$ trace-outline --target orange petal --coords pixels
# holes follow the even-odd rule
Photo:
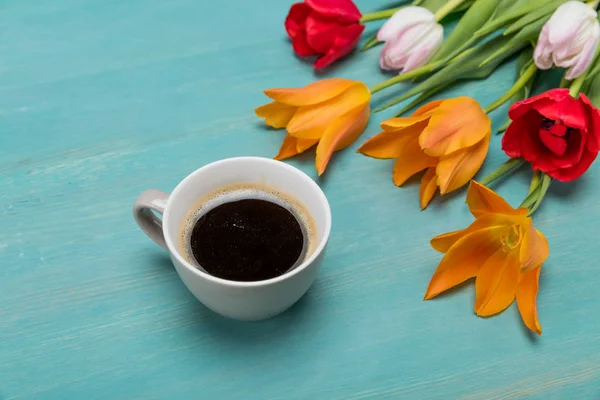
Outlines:
[[[420,192],[420,206],[422,210],[425,209],[432,199],[438,187],[437,181],[438,177],[437,177],[435,168],[431,167],[426,172],[423,176],[421,181]]]
[[[502,246],[500,235],[502,229],[497,227],[492,227],[469,233],[458,240],[448,251],[440,263],[430,282],[425,295],[425,300],[430,299],[470,278],[475,277],[484,263]]]
[[[309,84],[301,88],[282,88],[270,89],[263,91],[267,96],[278,102],[297,107],[311,105],[326,101],[341,94],[352,86],[362,84],[361,82],[340,78],[333,78],[317,81]]]
[[[421,122],[426,122],[426,126],[431,115],[430,113],[422,115],[408,117],[398,118],[393,118],[386,120],[381,123],[381,126],[384,131],[395,131],[406,128]]]
[[[472,232],[482,229],[496,227],[509,227],[515,223],[514,217],[509,215],[494,213],[488,213],[476,219],[468,228],[440,235],[433,238],[430,243],[433,248],[438,251],[444,253],[456,242],[464,236]]]
[[[493,191],[485,186],[475,181],[471,181],[467,194],[467,203],[472,214],[477,218],[487,213],[501,213],[526,217],[527,210],[523,208],[517,209],[516,210],[507,203],[503,198]]]
[[[443,101],[433,113],[428,126],[424,131],[420,138],[420,144],[427,154],[434,156],[439,156],[449,154],[461,149],[472,146],[480,141],[487,135],[491,135],[491,122],[476,100],[469,97],[460,97]]]
[[[521,268],[525,272],[537,267],[543,263],[547,258],[549,254],[549,248],[547,240],[543,235],[534,228],[531,218],[527,218],[526,222],[522,226],[522,241],[520,251],[520,256]]]
[[[362,84],[356,84],[347,89],[343,94],[321,103],[304,107],[300,107],[289,122],[287,126],[288,133],[298,138],[307,139],[317,139],[322,137],[332,122],[347,113],[358,108],[363,109],[368,106],[370,95],[368,88]]]
[[[515,297],[518,285],[520,269],[519,252],[501,247],[494,252],[482,266],[477,276],[476,283],[475,313],[480,316],[490,316],[499,313],[508,307],[513,301]]]
[[[421,122],[411,126],[397,130],[385,131],[367,140],[357,151],[360,152],[371,157],[384,159],[391,158],[397,158],[404,148],[423,130],[426,125],[426,121]]]
[[[429,167],[435,166],[437,159],[430,157],[423,153],[419,146],[418,140],[418,136],[414,136],[412,140],[403,148],[401,149],[397,159],[393,167],[393,177],[394,183],[398,186],[402,185],[405,181],[413,175]]]
[[[296,147],[297,153],[301,153],[305,151],[313,146],[319,142],[319,140],[317,139],[297,139]]]
[[[430,243],[433,248],[437,251],[442,253],[446,253],[455,243],[467,234],[471,232],[468,228],[459,230],[439,235],[431,239]]]
[[[539,322],[537,313],[536,298],[539,286],[539,278],[541,270],[541,265],[525,273],[521,274],[516,296],[518,308],[524,323],[528,328],[539,335],[542,335],[542,328]]]
[[[319,175],[324,172],[333,152],[346,147],[356,140],[360,134],[364,131],[370,115],[370,110],[368,106],[364,107],[361,106],[336,119],[331,122],[319,142],[316,152],[316,168]]]
[[[417,109],[412,115],[413,116],[420,116],[431,112],[440,106],[445,100],[435,100],[424,105]]]
[[[283,160],[303,152],[318,142],[318,140],[308,140],[298,139],[290,135],[287,135],[284,140],[278,154],[274,158],[277,160]]]
[[[477,173],[486,157],[489,146],[489,137],[486,137],[480,142],[471,147],[457,151],[449,155],[440,157],[436,172],[439,177],[440,189],[441,194],[449,193],[467,184],[472,177]]]
[[[265,105],[259,107],[254,110],[257,116],[265,119],[265,123],[269,126],[276,128],[285,128],[286,126],[293,116],[297,109],[297,107],[289,106],[275,101]]]

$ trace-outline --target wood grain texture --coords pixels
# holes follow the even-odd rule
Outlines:
[[[378,123],[393,114],[393,108],[373,117],[364,135],[349,150],[337,154],[320,183],[333,206],[333,232],[324,266],[314,286],[299,303],[283,315],[257,324],[228,321],[205,309],[184,289],[166,255],[137,228],[130,213],[133,201],[141,191],[152,186],[169,192],[186,174],[211,161],[238,155],[274,156],[284,133],[265,129],[252,110],[267,101],[261,89],[300,86],[319,78],[308,64],[295,59],[284,33],[283,20],[292,1],[96,0],[6,1],[0,5],[0,399],[347,399],[600,399],[600,307],[597,236],[599,177],[598,165],[576,183],[553,185],[535,220],[550,242],[551,256],[543,269],[538,304],[544,335],[535,339],[524,330],[515,305],[496,318],[480,319],[473,314],[474,286],[467,285],[431,302],[421,298],[440,257],[428,244],[431,236],[466,226],[472,220],[464,204],[464,191],[433,202],[426,212],[418,212],[418,184],[397,189],[391,182],[391,162],[375,160],[353,153],[360,143],[378,132]],[[507,87],[514,73],[514,64],[506,64],[489,79],[446,91],[441,98],[466,92],[487,105]],[[322,75],[355,78],[373,84],[384,78],[377,67],[378,49],[342,62]],[[530,176],[526,171],[494,187],[514,205],[520,203]],[[495,136],[484,174],[505,160]],[[317,179],[312,156],[302,156],[289,161]],[[365,12],[389,5],[383,0],[357,2]],[[495,128],[504,122],[505,106],[492,114]],[[368,25],[365,38],[376,28],[376,23]]]

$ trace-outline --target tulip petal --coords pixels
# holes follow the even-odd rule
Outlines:
[[[437,251],[442,253],[446,253],[456,242],[469,233],[471,233],[468,228],[463,229],[442,234],[435,237],[430,240],[430,245]]]
[[[430,242],[431,246],[437,251],[444,253],[455,243],[467,234],[483,229],[495,227],[508,227],[520,221],[515,221],[515,217],[516,216],[498,213],[487,213],[479,216],[468,228],[440,235],[433,238]],[[527,211],[523,209],[525,213]]]
[[[590,120],[590,124],[588,127],[588,134],[589,132],[587,143],[588,150],[592,152],[597,152],[600,148],[600,110],[594,107],[589,98],[584,94],[580,92],[580,100],[584,103],[589,115]]]
[[[515,209],[508,204],[502,197],[487,187],[475,181],[471,181],[467,193],[467,201],[471,213],[477,218],[483,217],[486,213],[493,213],[506,214],[520,216],[526,216],[527,210],[524,208]]]
[[[304,57],[313,56],[319,53],[313,49],[308,42],[305,35],[298,35],[292,39],[292,45],[294,52],[299,56]]]
[[[554,121],[560,121],[568,127],[579,129],[586,129],[587,121],[585,110],[583,105],[580,101],[569,96],[557,102],[551,103],[542,102],[536,103],[531,107],[538,111],[543,116]]]
[[[463,149],[446,156],[441,156],[436,170],[439,177],[440,187],[440,191],[442,195],[455,190],[467,184],[479,170],[487,155],[489,144],[489,137],[485,137],[482,141],[471,147]]]
[[[421,147],[431,156],[439,156],[451,153],[464,148],[469,147],[479,142],[486,136],[491,134],[491,121],[475,100],[469,97],[464,96],[444,101],[431,118],[428,126],[421,135],[420,140]]]
[[[292,5],[285,21],[285,28],[289,36],[293,39],[300,35],[304,35],[304,24],[308,16],[311,12],[311,9],[304,3],[297,3]]]
[[[395,131],[409,127],[416,124],[424,121],[428,123],[431,113],[426,113],[416,116],[405,117],[399,118],[393,118],[383,121],[381,124],[382,129],[386,131]]]
[[[418,136],[416,136],[403,148],[402,148],[393,167],[393,180],[395,185],[400,186],[413,175],[429,167],[434,167],[437,161],[437,159],[427,155],[420,149]]]
[[[415,110],[411,116],[416,117],[424,115],[432,115],[433,111],[439,107],[444,101],[445,100],[435,100],[424,105]]]
[[[541,265],[525,273],[521,274],[516,296],[517,304],[518,308],[524,323],[530,330],[540,335],[542,334],[542,328],[538,319],[536,301],[539,285],[539,278],[541,271]]]
[[[331,99],[339,95],[352,86],[360,84],[359,82],[341,78],[331,78],[313,82],[301,88],[278,88],[265,90],[264,93],[273,100],[292,106],[305,106],[317,104]]]
[[[330,19],[313,12],[307,17],[305,26],[307,41],[311,47],[315,49],[319,53],[326,53],[329,49],[333,47],[336,38],[344,27],[345,26],[339,24],[336,20]]]
[[[420,192],[420,204],[421,210],[425,209],[429,204],[438,188],[437,179],[435,168],[431,167],[426,172],[423,176],[421,181]]]
[[[547,172],[549,176],[563,182],[567,182],[575,180],[587,171],[596,158],[598,154],[595,152],[591,152],[586,149],[583,153],[580,161],[575,165],[569,168],[555,169],[557,170],[549,171]]]
[[[365,27],[357,23],[350,25],[344,26],[337,31],[333,44],[324,55],[318,58],[314,64],[314,68],[318,69],[326,67],[335,61],[350,53],[356,46]]]
[[[484,317],[496,314],[504,310],[514,301],[518,285],[520,268],[519,257],[519,252],[501,247],[494,252],[481,267],[477,275],[476,284],[476,296],[474,309],[476,314]]]
[[[298,153],[299,154],[307,150],[319,142],[319,140],[311,139],[297,139],[296,145],[296,149]]]
[[[305,3],[314,11],[321,15],[334,18],[342,22],[357,22],[362,16],[359,10],[351,0],[305,0]]]
[[[287,127],[288,133],[296,137],[304,139],[317,139],[322,136],[332,121],[358,107],[362,108],[367,107],[370,99],[370,94],[365,85],[359,82],[354,83],[343,94],[321,103],[304,107],[300,107],[288,124]]]
[[[531,218],[527,218],[527,221],[522,226],[523,231],[522,236],[522,241],[520,251],[520,261],[522,270],[526,272],[541,265],[547,258],[549,254],[549,248],[547,240],[541,233],[534,228]]]
[[[426,64],[432,58],[443,43],[444,36],[443,27],[439,24],[435,24],[432,30],[428,32],[426,36],[421,41],[418,46],[411,52],[403,68],[403,72],[407,72],[422,66]]]
[[[361,106],[358,108],[354,109],[331,122],[330,123],[319,142],[316,152],[316,168],[319,175],[324,172],[333,152],[348,146],[355,141],[358,136],[364,131],[370,115],[370,110],[368,106]]]
[[[547,23],[549,35],[549,42],[555,46],[565,45],[574,40],[576,37],[580,28],[587,25],[589,20],[595,21],[597,12],[590,7],[583,3],[574,1],[568,1],[557,8]]]
[[[433,13],[424,7],[414,6],[407,6],[397,11],[382,25],[377,34],[377,39],[380,41],[393,41],[410,27],[420,24],[430,25],[428,24],[435,22],[435,17]]]
[[[503,228],[493,227],[469,233],[458,240],[447,252],[432,277],[424,297],[426,300],[430,299],[451,288],[479,274],[480,269],[486,262],[502,245],[500,235]]]
[[[259,107],[255,109],[255,114],[259,117],[265,119],[265,123],[269,126],[276,128],[285,128],[286,126],[293,116],[297,109],[297,107],[289,106],[275,101]]]
[[[312,140],[298,139],[290,135],[286,135],[278,154],[273,159],[279,160],[283,160],[301,153],[305,151],[312,146],[318,142],[318,140]]]
[[[397,158],[404,148],[419,135],[426,125],[426,121],[421,122],[403,129],[386,131],[382,132],[366,141],[357,151],[371,157],[384,159]]]
[[[565,79],[572,80],[580,76],[588,67],[592,61],[595,53],[598,46],[598,35],[600,35],[600,26],[597,22],[594,26],[594,37],[590,38],[586,41],[584,46],[577,59],[576,63],[568,69],[565,75]]]
[[[569,96],[569,89],[563,88],[556,88],[558,89],[553,89],[521,101],[516,103],[509,108],[509,118],[514,121],[523,116],[533,108],[539,105],[544,106],[553,104],[562,100]]]

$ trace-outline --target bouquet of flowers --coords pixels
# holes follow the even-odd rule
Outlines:
[[[363,15],[351,0],[305,0],[292,6],[284,24],[294,51],[299,57],[315,59],[314,68],[324,68],[350,55],[358,44],[367,22],[387,19],[376,35],[365,40],[361,50],[366,51],[381,45],[379,64],[382,70],[399,71],[397,75],[368,88],[363,82],[340,78],[323,79],[300,88],[270,89],[264,92],[273,101],[254,110],[270,126],[288,131],[275,158],[282,160],[316,147],[316,170],[323,175],[333,154],[349,146],[363,133],[371,114],[412,99],[391,118],[381,123],[382,132],[365,141],[357,151],[372,158],[395,159],[392,173],[394,185],[401,186],[414,174],[421,174],[420,207],[425,209],[437,192],[444,195],[468,185],[466,201],[475,220],[465,229],[431,238],[431,246],[444,255],[425,292],[425,299],[429,299],[471,278],[475,278],[475,313],[480,316],[490,316],[504,311],[515,299],[524,323],[531,331],[541,334],[542,330],[537,314],[536,299],[541,268],[550,253],[547,239],[533,226],[532,215],[539,207],[551,183],[572,181],[584,174],[597,157],[600,146],[600,80],[598,0],[415,0],[395,8]],[[486,79],[499,65],[517,58],[515,80],[503,95],[485,107],[469,96],[426,102],[433,96],[459,80]],[[492,129],[489,113],[507,102],[511,104],[506,122],[498,131],[503,134],[502,149],[509,159],[488,176],[473,181],[488,153]],[[507,176],[523,165],[532,170],[530,187],[519,207],[515,209],[489,187],[497,179]],[[531,97],[540,70],[563,68],[563,76],[554,89]],[[375,94],[406,81],[414,81],[413,86],[371,112]],[[460,19],[444,40],[444,25],[451,15]],[[404,115],[416,107],[411,116]]]

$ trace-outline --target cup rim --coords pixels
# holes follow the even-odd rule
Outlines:
[[[168,198],[163,217],[163,232],[169,252],[184,266],[194,274],[200,277],[216,283],[230,286],[247,288],[272,285],[288,279],[298,274],[312,264],[322,252],[328,241],[330,234],[332,221],[330,205],[323,191],[318,184],[305,173],[299,169],[281,161],[263,157],[247,156],[242,157],[234,157],[218,160],[205,165],[188,174],[184,179],[179,182]],[[171,208],[174,200],[187,184],[195,177],[203,173],[206,169],[233,161],[253,161],[264,162],[270,164],[276,168],[283,168],[297,175],[299,179],[304,180],[310,186],[314,188],[315,192],[325,209],[324,233],[312,255],[298,266],[292,270],[276,277],[265,280],[248,282],[244,281],[235,281],[216,277],[195,267],[184,258],[173,241],[168,230],[168,222]]]

